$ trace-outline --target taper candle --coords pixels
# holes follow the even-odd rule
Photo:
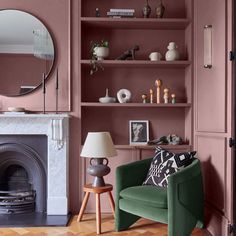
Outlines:
[[[58,69],[57,67],[56,74],[56,90],[60,89],[59,88],[58,74]]]
[[[46,91],[45,80],[45,73],[43,73],[42,84],[43,92],[45,95]]]

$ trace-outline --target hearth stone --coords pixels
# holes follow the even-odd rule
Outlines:
[[[71,216],[70,214],[66,215],[50,215],[50,216],[45,213],[39,213],[34,212],[34,213],[19,214],[11,215],[0,215],[0,226],[1,228],[6,227],[29,227],[56,226],[60,226],[64,227],[67,226],[70,220]]]

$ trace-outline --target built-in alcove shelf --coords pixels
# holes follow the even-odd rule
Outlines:
[[[96,61],[96,62],[101,64],[104,67],[118,67],[129,68],[127,67],[133,68],[137,67],[150,68],[171,68],[169,69],[176,68],[184,68],[188,67],[191,63],[192,62],[188,60],[170,61],[157,61],[139,60],[105,60],[101,61]],[[85,66],[91,66],[91,60],[80,60],[81,64]]]
[[[139,108],[137,107],[144,108],[186,108],[191,107],[191,103],[180,103],[172,104],[170,103],[166,104],[162,103],[158,104],[154,103],[153,104],[149,103],[108,103],[90,102],[82,102],[81,105],[83,107],[132,107]]]
[[[158,146],[168,150],[170,149],[173,150],[186,150],[184,149],[189,150],[187,149],[191,150],[192,146],[190,145],[184,144],[182,145],[115,145],[115,148],[118,149],[143,149],[154,150],[157,146],[158,148]]]
[[[184,30],[190,24],[190,20],[185,18],[164,18],[160,19],[154,18],[119,18],[99,17],[81,17],[81,21],[82,25],[91,27],[111,28],[114,29],[135,29],[168,30]]]

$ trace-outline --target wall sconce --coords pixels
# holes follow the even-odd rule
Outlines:
[[[208,69],[212,68],[212,25],[205,25],[204,28],[204,68],[208,68]]]

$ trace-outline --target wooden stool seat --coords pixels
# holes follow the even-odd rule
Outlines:
[[[90,194],[90,193],[94,193],[96,197],[96,222],[97,234],[101,234],[101,219],[100,194],[107,192],[108,194],[111,207],[114,217],[115,215],[115,206],[113,197],[111,191],[113,190],[113,186],[110,184],[106,184],[105,186],[101,187],[93,187],[92,184],[86,184],[85,186],[84,184],[83,190],[85,193],[85,194],[81,207],[77,220],[79,223],[82,219],[82,217],[86,207]]]

